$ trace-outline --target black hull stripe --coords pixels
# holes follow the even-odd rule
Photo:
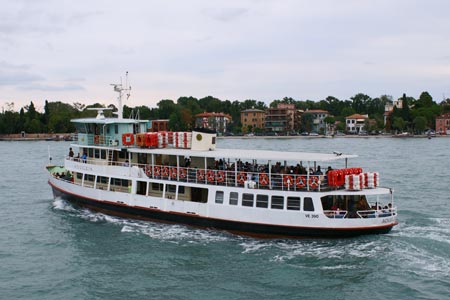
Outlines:
[[[174,212],[169,212],[143,207],[135,207],[113,202],[106,202],[79,196],[65,191],[54,185],[49,182],[53,190],[54,198],[58,197],[75,204],[97,211],[122,217],[165,222],[170,223],[183,224],[197,227],[218,229],[240,234],[262,237],[351,237],[369,234],[384,234],[389,232],[395,224],[390,224],[380,227],[365,227],[345,229],[334,229],[311,227],[302,227],[284,226],[241,222],[203,217],[197,215]]]

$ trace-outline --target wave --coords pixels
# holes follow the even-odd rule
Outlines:
[[[76,208],[70,203],[62,199],[58,198],[53,201],[53,208],[59,210],[67,212],[87,221],[96,223],[99,222],[104,222],[122,226],[121,231],[123,233],[131,233],[142,234],[158,240],[175,242],[204,243],[225,241],[230,239],[232,235],[228,233],[219,231],[204,229],[199,229],[183,225],[160,223],[161,222],[144,221],[124,218],[108,215],[103,213],[90,210],[86,208]]]

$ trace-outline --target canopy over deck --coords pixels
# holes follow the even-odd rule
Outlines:
[[[159,154],[185,156],[215,158],[225,158],[247,160],[259,160],[282,161],[308,161],[325,162],[357,157],[357,155],[352,155],[337,153],[325,154],[327,153],[317,153],[295,152],[282,151],[260,150],[234,149],[216,149],[212,151],[195,151],[187,149],[161,148],[156,149],[134,148],[129,148],[128,151],[134,153]]]

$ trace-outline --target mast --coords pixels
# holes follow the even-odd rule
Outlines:
[[[121,79],[121,83],[119,84],[110,84],[114,87],[114,91],[119,93],[117,100],[118,100],[118,110],[116,114],[118,115],[118,119],[120,120],[123,119],[123,111],[122,98],[124,94],[126,91],[127,101],[130,96],[131,86],[128,86],[128,70],[126,73],[125,86],[123,86],[122,81],[122,77]]]

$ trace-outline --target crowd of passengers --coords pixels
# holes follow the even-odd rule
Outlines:
[[[307,169],[300,163],[296,165],[286,166],[282,166],[281,162],[277,162],[271,166],[270,173],[274,174],[307,175]],[[252,164],[248,162],[243,163],[240,159],[237,162],[237,171],[240,172],[265,173],[269,173],[269,164]],[[215,160],[214,167],[208,167],[208,169],[216,170],[231,171],[235,171],[235,163],[228,163],[222,159],[218,159],[220,160]],[[308,173],[311,175],[324,175],[319,165],[316,169],[310,168]],[[185,167],[190,167],[190,160],[186,159]],[[329,166],[325,173],[327,173],[333,169]]]

